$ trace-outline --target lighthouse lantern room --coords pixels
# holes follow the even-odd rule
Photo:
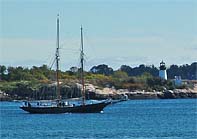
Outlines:
[[[167,75],[165,63],[164,63],[162,59],[162,62],[160,64],[159,77],[163,79],[167,80]]]

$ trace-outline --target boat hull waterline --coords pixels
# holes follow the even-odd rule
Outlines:
[[[112,103],[110,102],[104,102],[100,103],[94,104],[89,104],[76,106],[72,107],[74,106],[57,107],[33,107],[21,106],[20,108],[23,110],[32,114],[50,114],[67,113],[99,113],[108,105]]]

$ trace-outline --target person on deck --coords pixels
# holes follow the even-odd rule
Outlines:
[[[31,105],[28,101],[28,107],[31,107]]]
[[[63,101],[62,104],[63,108],[65,105],[65,103]]]

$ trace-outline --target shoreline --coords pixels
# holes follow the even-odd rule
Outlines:
[[[129,100],[138,100],[155,99],[196,99],[197,97],[197,92],[192,90],[189,91],[185,89],[177,89],[173,90],[167,90],[163,92],[149,92],[139,91],[127,92],[124,90],[116,90],[116,92],[109,93],[103,92],[89,92],[88,94],[88,98],[91,99],[100,100],[110,98],[114,100],[119,100],[123,98],[125,94],[126,95],[127,95]],[[25,99],[21,99],[13,98],[4,93],[1,93],[0,96],[0,101],[21,101],[30,100],[30,98]],[[69,99],[71,98],[66,98]],[[32,98],[31,100],[33,100]]]
[[[111,88],[107,87],[103,88],[100,88],[91,84],[86,84],[86,99],[90,99],[99,100],[106,99],[110,98],[114,100],[118,100],[123,99],[126,95],[130,100],[141,99],[179,99],[184,98],[182,99],[191,98],[197,98],[197,84],[194,85],[194,88],[168,90],[158,91],[152,90],[154,91],[137,90],[119,89]],[[55,99],[55,95],[54,97],[49,96],[39,97],[35,97],[35,95],[40,96],[44,94],[49,94],[54,92],[54,86],[52,85],[53,86],[47,85],[49,86],[45,86],[45,88],[41,88],[40,91],[36,92],[27,90],[30,95],[20,95],[25,93],[27,94],[26,90],[18,90],[18,92],[2,92],[0,89],[0,101],[4,101],[23,100],[51,100]],[[63,86],[61,91],[62,99],[80,98],[82,96],[78,95],[80,94],[81,86],[80,84],[75,84],[75,86]],[[43,90],[47,90],[47,92],[43,92]]]

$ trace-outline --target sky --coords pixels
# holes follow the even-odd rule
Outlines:
[[[44,64],[50,66],[55,55],[56,43],[56,22],[57,14],[60,14],[60,42],[61,70],[67,70],[73,66],[79,66],[80,34],[80,26],[83,25],[84,39],[85,65],[85,69],[89,70],[93,65],[106,64],[115,69],[119,69],[121,65],[127,65],[134,67],[141,64],[150,65],[154,64],[157,68],[163,59],[167,66],[174,64],[180,65],[185,64],[190,64],[197,61],[197,0],[82,0],[63,0],[59,1],[49,0],[0,0],[0,65],[13,66],[21,66],[25,67],[40,66]]]

